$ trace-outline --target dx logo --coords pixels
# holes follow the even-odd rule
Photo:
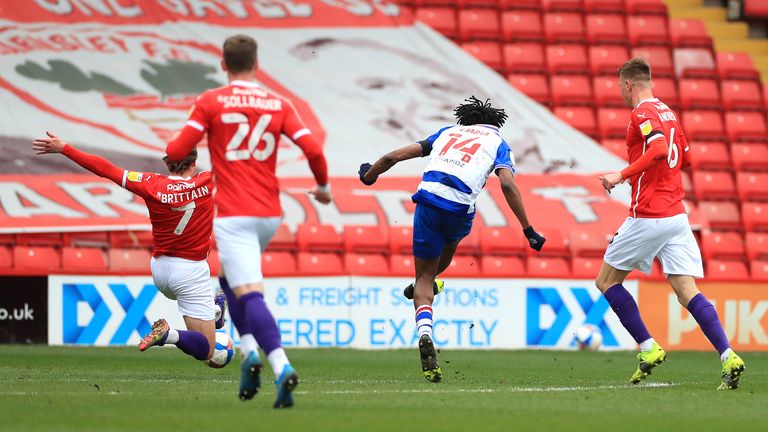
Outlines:
[[[63,332],[63,343],[82,344],[94,344],[104,332],[109,332],[107,343],[111,345],[125,345],[135,330],[140,336],[151,332],[151,326],[145,315],[145,313],[155,297],[158,290],[151,284],[145,284],[134,296],[126,284],[112,283],[106,285],[108,289],[104,289],[103,285],[98,288],[93,284],[87,283],[64,283],[63,288],[62,304]]]
[[[565,347],[570,343],[573,331],[581,324],[588,323],[599,327],[603,336],[603,345],[609,347],[617,347],[619,343],[605,320],[609,305],[603,296],[598,294],[594,299],[587,288],[577,287],[566,289],[559,289],[551,287],[544,288],[527,288],[526,297],[526,341],[528,345],[549,346],[561,345]],[[567,338],[561,342],[561,338],[570,327],[570,332]]]

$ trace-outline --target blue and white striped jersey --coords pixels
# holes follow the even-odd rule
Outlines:
[[[441,129],[421,143],[424,148],[424,156],[429,155],[430,159],[416,193],[412,197],[414,202],[422,202],[452,213],[466,214],[473,217],[475,210],[475,203],[490,174],[499,168],[505,168],[515,172],[515,161],[509,146],[500,136],[497,127],[489,125],[475,125],[471,126],[450,126]]]

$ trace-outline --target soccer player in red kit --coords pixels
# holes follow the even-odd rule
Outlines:
[[[194,173],[197,151],[191,152],[179,162],[166,162],[171,175],[130,171],[114,165],[104,158],[81,151],[47,131],[47,137],[36,139],[33,143],[33,149],[39,154],[52,154],[61,153],[84,168],[99,176],[106,178],[144,199],[148,209],[152,226],[154,249],[150,265],[155,286],[169,299],[176,300],[188,331],[171,329],[164,318],[153,323],[152,331],[140,342],[139,349],[143,351],[154,345],[174,344],[184,352],[199,360],[208,360],[213,354],[215,345],[216,311],[209,267],[206,260],[209,253],[213,214],[213,193],[212,176],[210,172]]]
[[[207,91],[198,97],[187,122],[178,137],[169,143],[167,151],[169,160],[180,160],[207,134],[216,188],[214,230],[224,275],[220,280],[222,288],[227,295],[232,320],[241,336],[241,380],[239,394],[241,400],[251,399],[260,389],[260,373],[262,366],[258,353],[258,345],[263,349],[276,377],[277,395],[274,408],[290,407],[294,404],[292,392],[298,383],[298,377],[281,346],[280,334],[276,322],[264,300],[261,255],[279,226],[282,212],[279,197],[279,184],[276,174],[278,141],[283,134],[300,147],[306,157],[318,186],[311,193],[315,199],[324,204],[331,202],[326,160],[321,146],[314,140],[289,100],[267,91],[254,82],[257,66],[257,43],[249,36],[237,35],[226,39],[223,45],[222,68],[227,72],[229,85]]]
[[[684,194],[682,183],[681,169],[690,165],[687,154],[689,147],[676,113],[652,94],[650,65],[644,59],[631,59],[618,70],[619,84],[624,102],[633,108],[627,134],[627,146],[630,165],[620,172],[607,174],[601,177],[602,185],[609,193],[616,185],[628,180],[631,184],[632,196],[630,215],[618,230],[608,246],[596,284],[626,329],[640,346],[639,367],[629,381],[637,384],[666,359],[666,353],[650,335],[641,318],[636,302],[622,284],[628,274],[636,268],[650,275],[654,258],[658,257],[669,282],[682,306],[688,309],[706,336],[719,353],[722,365],[720,389],[735,389],[745,368],[743,360],[732,350],[714,307],[698,289],[694,279],[704,277],[700,251],[690,227],[682,201]]]

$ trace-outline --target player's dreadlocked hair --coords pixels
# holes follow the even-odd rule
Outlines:
[[[180,161],[176,162],[169,160],[168,156],[163,157],[163,160],[166,164],[169,171],[173,174],[180,174],[187,170],[191,166],[195,163],[198,155],[197,149],[193,149],[185,158]]]
[[[489,98],[484,102],[478,99],[474,96],[472,96],[464,101],[468,102],[455,108],[454,113],[459,125],[490,124],[498,127],[502,127],[506,120],[507,116],[504,109],[492,108]]]

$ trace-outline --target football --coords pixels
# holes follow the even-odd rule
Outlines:
[[[213,356],[204,362],[211,368],[222,368],[229,364],[234,355],[234,343],[227,333],[223,330],[217,330],[215,336],[215,344]]]
[[[596,351],[601,347],[603,340],[602,332],[598,327],[592,324],[585,323],[578,327],[574,335],[573,345],[580,350],[585,350]]]

